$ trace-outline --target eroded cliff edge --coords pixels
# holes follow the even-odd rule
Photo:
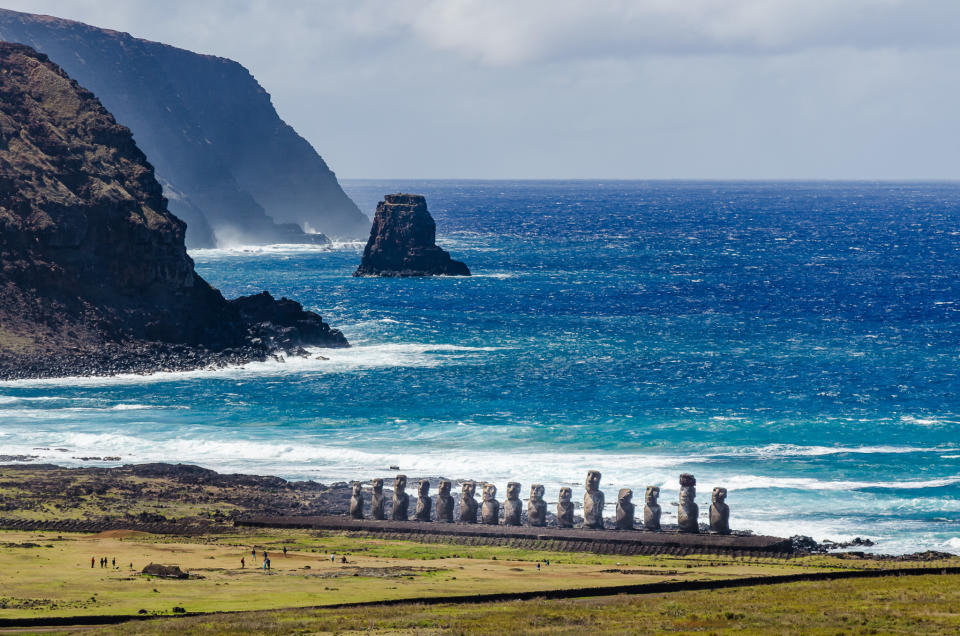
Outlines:
[[[186,242],[192,248],[220,244],[327,243],[325,236],[304,233],[303,227],[334,237],[357,238],[365,236],[370,222],[343,191],[329,167],[311,145],[277,115],[268,93],[242,65],[232,60],[198,53],[69,20],[0,9],[0,39],[25,44],[47,55],[80,84],[94,93],[119,122],[132,130],[139,147],[147,154],[167,197],[170,211],[188,223]]]
[[[470,276],[470,270],[464,263],[452,259],[448,252],[435,244],[436,228],[435,221],[429,213],[425,199],[421,194],[387,194],[377,207],[369,238],[363,253],[361,264],[353,276],[407,277],[439,275],[458,276]]]
[[[275,300],[267,294],[228,301],[196,273],[184,245],[185,223],[170,213],[153,169],[126,127],[119,125],[93,94],[78,85],[44,55],[22,45],[0,42],[0,329],[0,379],[176,370],[260,360],[278,352],[301,353],[304,346],[347,347],[345,336],[293,301]]]

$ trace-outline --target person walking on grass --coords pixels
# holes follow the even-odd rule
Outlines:
[[[286,559],[287,553],[287,548],[284,544],[283,549],[283,555]]]
[[[245,567],[245,558],[243,557],[241,557],[241,568],[244,569]]]
[[[91,558],[91,567],[93,570],[95,562],[95,558],[93,555]]]

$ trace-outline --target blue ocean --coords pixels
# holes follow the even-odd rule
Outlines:
[[[353,278],[364,243],[338,243],[332,250],[301,246],[233,247],[192,252],[200,273],[229,297],[266,290],[300,300],[346,334],[353,348],[227,369],[137,376],[0,383],[0,453],[68,465],[111,465],[150,461],[190,462],[216,469],[332,482],[391,475],[394,465],[409,475],[489,480],[504,488],[508,480],[545,483],[550,502],[561,485],[573,485],[578,499],[587,469],[601,470],[608,502],[625,486],[641,498],[646,485],[661,485],[665,515],[676,500],[679,472],[697,476],[701,513],[705,513],[713,486],[728,487],[732,527],[782,536],[805,534],[821,539],[873,538],[882,553],[960,549],[960,183],[501,181],[346,181],[344,187],[369,216],[385,192],[424,193],[438,226],[438,243],[475,272],[471,278],[387,279]]]

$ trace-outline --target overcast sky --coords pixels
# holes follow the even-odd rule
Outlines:
[[[341,178],[757,178],[954,179],[960,176],[960,5],[956,0],[525,0],[0,0],[4,8],[56,15],[235,60],[246,66],[271,95],[279,114],[314,145]]]

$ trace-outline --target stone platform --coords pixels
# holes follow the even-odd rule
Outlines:
[[[793,552],[789,539],[767,536],[749,535],[684,534],[673,531],[655,532],[620,530],[598,530],[574,528],[511,526],[407,521],[403,522],[395,521],[359,520],[344,516],[252,516],[235,521],[236,526],[311,529],[354,532],[364,535],[432,543],[454,543],[468,545],[487,545],[559,551],[578,551],[608,554],[686,554],[703,553],[780,556],[788,556]]]

